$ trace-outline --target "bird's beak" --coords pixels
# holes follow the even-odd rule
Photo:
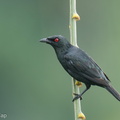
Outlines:
[[[42,42],[49,43],[49,40],[46,38],[42,38],[42,39],[38,41]]]

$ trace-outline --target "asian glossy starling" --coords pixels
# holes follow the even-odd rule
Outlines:
[[[116,99],[120,101],[120,94],[110,85],[110,81],[106,74],[102,71],[102,70],[95,62],[91,57],[87,55],[84,51],[77,47],[70,44],[66,39],[66,38],[60,35],[55,35],[50,37],[41,39],[40,42],[44,42],[51,45],[54,49],[56,53],[58,59],[61,64],[66,71],[74,78],[78,81],[82,82],[86,85],[86,89],[80,94],[75,94],[73,101],[81,97],[91,86],[92,85],[96,85],[104,88],[110,92]]]

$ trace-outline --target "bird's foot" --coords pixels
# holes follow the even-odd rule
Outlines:
[[[74,94],[72,95],[76,95],[75,96],[72,101],[73,102],[78,99],[80,98],[81,101],[82,99],[81,94],[72,93]]]

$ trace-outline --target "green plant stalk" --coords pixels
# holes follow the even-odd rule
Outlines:
[[[76,23],[76,19],[73,18],[73,15],[76,14],[76,0],[70,0],[70,26],[69,24],[70,32],[70,40],[71,44],[75,45],[76,47],[77,45],[77,32]],[[78,99],[74,101],[74,108],[75,120],[83,120],[80,118],[78,118],[78,114],[81,113],[82,113],[81,108],[81,104],[80,99]],[[75,80],[76,79],[72,78],[72,82],[73,92],[74,93],[80,94],[79,88],[76,84],[75,86]]]
[[[77,33],[76,24],[76,20],[72,18],[73,16],[76,12],[76,0],[70,0],[70,41],[73,45],[77,46]]]

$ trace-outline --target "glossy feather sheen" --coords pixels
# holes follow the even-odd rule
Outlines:
[[[104,85],[107,85],[109,81],[105,76],[103,72],[99,66],[83,51],[81,49],[74,46],[72,46],[66,51],[69,51],[64,54],[57,53],[58,57],[59,60],[62,65],[67,72],[73,77],[77,80],[85,83],[88,84],[103,86],[104,88]]]

